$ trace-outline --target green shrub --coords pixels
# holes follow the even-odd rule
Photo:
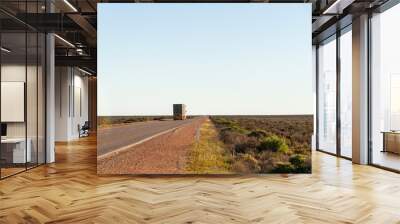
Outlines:
[[[217,125],[226,126],[228,127],[236,124],[236,122],[232,120],[229,120],[225,118],[212,118],[212,121]]]
[[[290,163],[296,167],[298,167],[304,164],[305,160],[304,156],[298,154],[294,154],[296,155],[291,156],[289,160]]]
[[[289,162],[293,165],[295,174],[296,173],[307,173],[311,172],[311,164],[307,159],[305,155],[294,154],[296,155],[291,156],[289,160]]]
[[[247,146],[244,144],[236,144],[234,147],[235,154],[236,153],[246,153],[247,149]]]
[[[236,132],[242,134],[248,134],[248,130],[247,130],[239,125],[237,121],[224,118],[215,117],[211,117],[212,120],[217,127],[224,131],[229,131]]]
[[[263,138],[269,135],[269,133],[263,130],[258,129],[258,130],[251,131],[248,135],[249,137],[262,138]]]
[[[267,137],[263,138],[258,147],[258,150],[261,151],[270,151],[284,153],[288,153],[289,151],[288,145],[286,143],[285,139],[282,138],[275,135],[274,135]]]
[[[246,134],[247,136],[248,131],[245,129],[241,127],[237,124],[236,123],[232,123],[228,125],[224,125],[226,128],[223,129],[231,131],[234,132],[236,132],[242,134]]]
[[[292,164],[285,162],[280,162],[279,164],[278,162],[272,171],[274,173],[293,173],[295,169]]]
[[[235,153],[254,153],[256,151],[256,147],[253,147],[253,145],[248,143],[249,142],[245,142],[245,143],[236,144],[234,149],[235,151]]]

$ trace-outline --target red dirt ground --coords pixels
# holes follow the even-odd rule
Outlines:
[[[196,133],[197,131],[205,120],[205,119],[199,119],[189,124],[183,125],[175,130],[156,137],[139,145],[135,146],[128,150],[115,155],[100,159],[97,162],[97,173],[100,174],[183,174],[187,173],[185,170],[187,155],[195,140]]]

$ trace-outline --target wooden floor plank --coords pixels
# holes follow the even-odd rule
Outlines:
[[[40,167],[0,181],[0,223],[386,223],[400,223],[400,175],[368,166],[355,165],[348,161],[318,152],[313,152],[313,175],[276,175],[229,177],[145,177],[123,176],[96,176],[96,140],[94,136],[74,142],[57,144],[56,163]]]

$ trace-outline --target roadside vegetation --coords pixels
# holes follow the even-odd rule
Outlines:
[[[219,174],[230,173],[231,167],[232,155],[225,148],[224,143],[219,140],[218,132],[211,121],[207,119],[207,121],[203,123],[196,138],[197,138],[192,149],[189,154],[188,159],[186,170],[191,173],[202,174]]]
[[[225,150],[231,155],[230,162],[230,168],[232,172],[237,173],[311,173],[311,137],[313,125],[312,116],[214,116],[210,118],[215,125],[219,132],[219,139],[224,145]]]

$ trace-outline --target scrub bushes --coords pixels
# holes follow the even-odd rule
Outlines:
[[[266,137],[262,139],[258,147],[259,151],[269,151],[276,152],[287,153],[289,150],[288,146],[286,143],[285,139],[282,138],[275,135],[271,135],[273,136]]]
[[[218,130],[220,139],[232,156],[230,161],[232,171],[242,173],[311,173],[311,150],[312,116],[214,116],[210,118]]]

